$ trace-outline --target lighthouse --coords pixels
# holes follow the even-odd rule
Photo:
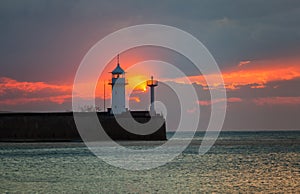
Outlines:
[[[121,114],[124,112],[126,112],[125,103],[125,85],[127,84],[125,78],[125,72],[121,67],[119,63],[119,54],[117,57],[117,65],[115,69],[111,72],[112,74],[112,79],[110,85],[112,85],[112,96],[111,113],[115,115],[120,114]]]
[[[147,82],[147,86],[150,87],[150,113],[151,115],[155,115],[154,100],[155,102],[154,97],[155,97],[154,94],[154,89],[157,85],[158,87],[158,82],[157,80],[153,80],[153,76],[151,76],[151,80],[148,80]]]

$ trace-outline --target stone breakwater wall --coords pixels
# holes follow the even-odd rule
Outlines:
[[[0,113],[0,141],[30,142],[31,141],[81,141],[82,139],[76,127],[72,112],[60,112],[56,113]],[[158,115],[151,118],[146,111],[134,111],[130,112],[136,122],[143,123],[147,123],[150,119],[155,123],[153,127],[159,126],[157,130],[150,134],[141,135],[132,133],[124,129],[116,120],[114,116],[107,113],[108,112],[97,113],[98,118],[106,134],[113,140],[140,140],[145,141],[166,140],[166,128],[165,119],[161,116]],[[122,121],[134,127],[134,122],[125,115],[120,116]],[[100,139],[93,139],[89,137],[89,128],[87,126],[85,135],[92,141],[102,140]],[[88,118],[90,113],[80,113],[78,114],[84,118]],[[148,128],[134,129],[137,130],[151,130],[151,124]]]

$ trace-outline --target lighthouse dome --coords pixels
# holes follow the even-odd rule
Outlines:
[[[116,68],[110,73],[115,74],[123,74],[126,72],[120,67],[119,63],[118,63]]]

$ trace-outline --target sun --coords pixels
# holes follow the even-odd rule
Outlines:
[[[130,80],[129,84],[128,82],[128,86],[129,88],[127,89],[137,90],[142,92],[146,92],[147,90],[147,85],[146,83],[147,77],[143,75],[136,75],[128,77],[128,80]]]

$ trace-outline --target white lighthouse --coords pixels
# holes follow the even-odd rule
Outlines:
[[[120,67],[119,60],[119,56],[118,54],[117,61],[117,67],[111,72],[112,74],[112,79],[110,85],[112,85],[112,98],[111,113],[115,115],[118,114],[122,114],[120,113],[126,112],[125,103],[125,85],[127,84],[125,78],[125,71]]]

